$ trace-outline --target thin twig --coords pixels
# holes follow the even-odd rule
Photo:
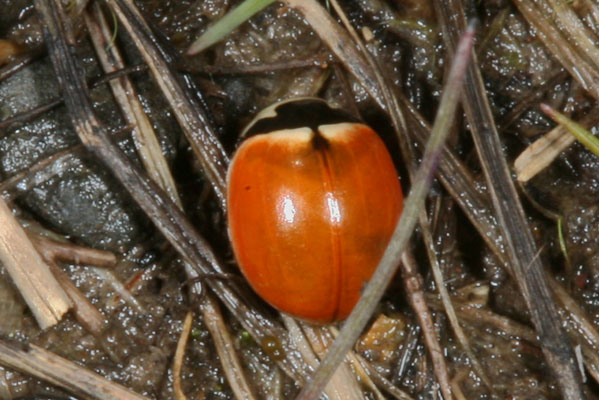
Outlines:
[[[7,201],[13,200],[17,196],[30,190],[34,187],[63,172],[79,162],[77,156],[83,148],[80,144],[59,152],[32,165],[28,168],[12,176],[6,180],[0,183],[0,195]]]
[[[0,137],[5,136],[9,130],[18,128],[18,126],[31,121],[48,111],[49,111],[63,104],[64,100],[62,96],[52,98],[46,103],[33,108],[33,109],[16,114],[0,122]],[[95,88],[108,82],[114,79],[117,79],[130,74],[141,72],[147,70],[147,66],[143,64],[132,66],[132,67],[120,69],[96,79],[90,79],[88,82],[90,88]]]
[[[29,52],[19,56],[14,60],[8,64],[0,68],[0,82],[8,78],[14,74],[32,63],[44,53],[40,49],[35,49],[29,51]]]
[[[39,253],[47,260],[57,260],[79,264],[88,264],[105,268],[111,268],[115,266],[117,261],[116,256],[111,252],[77,245],[67,242],[62,242],[34,234],[30,234],[29,236]]]
[[[553,162],[559,155],[564,150],[572,144],[575,140],[573,136],[567,132],[566,128],[558,125],[530,145],[518,156],[514,162],[514,168],[517,174],[517,179],[521,182],[527,182]],[[588,128],[595,125],[599,122],[599,112],[595,110],[585,116],[578,122],[583,126]]]
[[[519,100],[517,104],[505,115],[497,123],[500,133],[504,132],[508,128],[515,122],[516,122],[525,111],[535,105],[545,96],[546,96],[548,91],[555,87],[558,83],[562,83],[570,75],[565,71],[559,71],[547,80],[541,85],[533,90],[524,98]]]
[[[145,308],[131,293],[123,283],[116,275],[113,271],[104,268],[92,267],[93,271],[105,282],[111,286],[114,292],[115,297],[118,296],[121,298],[134,309],[137,314],[142,315],[148,314]]]
[[[69,277],[53,259],[46,259],[46,262],[55,277],[71,300],[73,305],[73,312],[78,322],[88,331],[97,336],[101,335],[108,325],[108,321],[103,315],[75,285]]]

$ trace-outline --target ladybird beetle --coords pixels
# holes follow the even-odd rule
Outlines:
[[[279,310],[310,322],[325,323],[341,320],[347,317],[359,298],[361,290],[376,268],[392,235],[402,209],[403,197],[396,170],[384,143],[372,129],[318,99],[298,99],[276,104],[262,111],[244,132],[249,136],[236,151],[229,167],[227,179],[228,225],[232,247],[241,270],[255,291],[267,302]]]

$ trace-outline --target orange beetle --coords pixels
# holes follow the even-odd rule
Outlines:
[[[356,121],[319,99],[300,99],[276,104],[263,111],[246,130],[252,136],[241,145],[233,157],[228,173],[228,226],[234,252],[241,269],[252,287],[262,298],[277,309],[308,321],[326,323],[346,318],[356,303],[365,282],[369,280],[384,252],[401,212],[403,199],[395,167],[383,142],[371,128]]]

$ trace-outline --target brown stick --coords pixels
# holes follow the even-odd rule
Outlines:
[[[59,356],[34,345],[30,345],[28,349],[18,349],[0,340],[0,364],[39,378],[76,394],[100,400],[148,400],[147,398],[131,391],[121,385],[108,381],[97,374]]]
[[[41,328],[45,329],[56,324],[69,309],[72,305],[69,298],[51,273],[48,266],[37,252],[26,233],[13,216],[11,211],[4,200],[0,198],[0,259],[31,310]]]

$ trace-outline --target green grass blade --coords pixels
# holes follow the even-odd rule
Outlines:
[[[546,104],[541,104],[541,110],[557,123],[565,127],[568,132],[575,136],[577,140],[585,146],[585,147],[599,157],[599,139],[581,125],[575,122]]]
[[[188,55],[194,55],[202,51],[220,41],[240,25],[255,14],[274,2],[276,0],[246,0],[237,7],[229,12],[221,19],[208,28],[190,47],[187,52]]]

